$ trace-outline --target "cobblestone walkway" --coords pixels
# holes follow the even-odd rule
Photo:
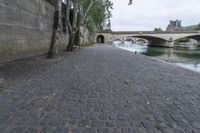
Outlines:
[[[81,49],[72,53],[66,53],[53,60],[47,60],[42,57],[36,57],[0,64],[0,133],[200,133],[200,74],[159,61],[153,60],[142,55],[138,55],[109,46],[99,46],[95,46]]]

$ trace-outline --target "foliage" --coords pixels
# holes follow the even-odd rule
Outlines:
[[[188,38],[182,38],[177,40],[179,42],[189,42],[191,40]]]
[[[155,28],[154,30],[155,32],[159,32],[164,31],[160,28]]]
[[[86,13],[88,9],[89,5],[90,7],[91,1],[93,1],[94,2],[89,11],[87,14],[86,19],[85,17],[84,23],[86,27],[89,31],[89,32],[94,33],[107,21],[109,21],[112,16],[111,9],[113,9],[113,3],[111,1],[107,0],[94,0],[96,1],[91,0],[83,0],[83,9],[84,13]]]
[[[199,23],[196,29],[196,30],[200,30],[200,23]]]
[[[51,42],[49,50],[48,57],[54,57],[57,55],[58,49],[58,42],[60,35],[61,30],[66,33],[68,29],[69,39],[66,51],[72,51],[75,44],[80,45],[80,29],[81,25],[85,25],[89,32],[94,34],[97,30],[99,30],[102,25],[105,25],[106,22],[110,23],[110,19],[112,16],[111,10],[113,9],[113,3],[109,0],[57,0],[55,8],[54,22],[53,31]],[[132,0],[129,0],[129,5],[132,4]],[[63,29],[60,28],[62,27]]]

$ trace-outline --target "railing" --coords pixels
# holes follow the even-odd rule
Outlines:
[[[104,33],[119,34],[178,34],[193,33],[199,33],[200,35],[200,31],[194,30],[196,31],[172,31],[174,32],[170,31],[163,31],[159,32],[151,31],[100,31],[97,33]]]

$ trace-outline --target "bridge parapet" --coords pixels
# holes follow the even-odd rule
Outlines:
[[[191,38],[200,41],[200,31],[184,31],[186,32],[181,31],[177,31],[173,32],[169,31],[156,32],[152,31],[100,31],[102,32],[98,32],[96,36],[101,35],[105,36],[105,41],[106,43],[111,42],[118,39],[123,40],[125,38],[133,37],[146,39],[150,42],[155,45],[160,45],[162,42],[162,46],[164,43],[166,48],[166,46],[172,47],[175,40],[182,38]]]
[[[200,34],[200,31],[185,31],[187,32],[177,31],[173,32],[167,31],[156,32],[152,31],[114,31],[109,33],[114,34],[182,34],[191,33],[195,33]]]

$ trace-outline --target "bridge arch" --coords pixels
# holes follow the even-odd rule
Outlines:
[[[184,35],[186,36],[181,36],[174,39],[177,40],[183,38],[188,38],[193,39],[199,41],[200,41],[200,35]]]
[[[144,39],[148,40],[149,44],[149,45],[156,46],[161,46],[165,44],[168,40],[165,40],[165,39],[153,36],[147,36],[143,35],[139,36],[137,35],[135,36],[130,36],[132,37]]]
[[[122,40],[120,39],[117,39],[113,40],[113,43],[115,41],[119,41],[122,42]]]
[[[134,39],[130,38],[126,38],[125,41],[135,43]]]
[[[96,39],[97,39],[97,43],[105,43],[105,37],[102,35],[98,35]]]
[[[147,40],[140,38],[136,40],[138,41],[137,42],[147,43],[146,42]]]

